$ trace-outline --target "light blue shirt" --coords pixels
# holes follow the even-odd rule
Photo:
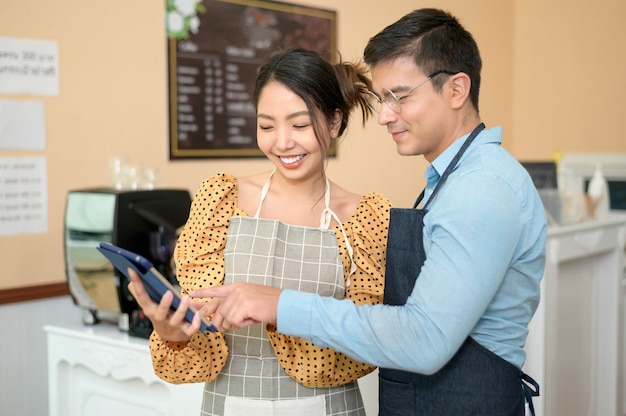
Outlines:
[[[496,127],[481,132],[467,150],[454,171],[431,202],[424,220],[424,243],[426,259],[413,290],[405,306],[373,305],[356,306],[351,300],[339,300],[308,293],[285,290],[280,296],[278,308],[278,332],[313,340],[316,345],[332,347],[361,361],[384,367],[426,374],[433,374],[448,362],[469,335],[484,347],[521,369],[526,358],[524,348],[528,332],[527,327],[538,305],[545,262],[545,243],[547,227],[543,205],[527,172],[501,145],[502,128]],[[440,175],[430,175],[438,180],[466,138],[458,139],[428,167],[427,176],[434,170]]]

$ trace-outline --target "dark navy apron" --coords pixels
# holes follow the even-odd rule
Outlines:
[[[539,395],[539,387],[536,382],[513,365],[482,346],[468,336],[456,354],[443,368],[433,375],[425,375],[398,370],[379,368],[379,415],[384,416],[403,416],[408,415],[431,416],[493,416],[524,416],[526,399],[533,416],[532,396]],[[412,209],[391,208],[388,242],[384,296],[384,304],[403,305],[412,291],[426,257],[423,244],[423,222],[428,206],[473,140],[486,126],[482,123],[472,132],[446,169],[423,208],[416,209],[424,197],[423,190]]]

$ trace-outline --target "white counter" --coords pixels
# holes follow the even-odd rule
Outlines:
[[[534,400],[537,416],[622,415],[623,387],[624,322],[623,315],[624,244],[626,236],[626,217],[616,215],[608,219],[549,229],[547,240],[547,262],[542,287],[542,295],[539,307],[529,327],[529,334],[526,345],[527,359],[524,370],[541,384],[541,396]]]
[[[105,323],[89,326],[78,322],[67,325],[44,326],[48,340],[49,392],[49,416],[95,416],[104,415],[127,416],[155,415],[184,416],[200,414],[203,383],[175,385],[164,382],[154,375],[147,340],[131,336],[118,330],[117,326]],[[378,371],[359,379],[367,416],[378,415]]]
[[[49,416],[144,416],[169,415],[167,416],[199,415],[204,383],[175,385],[164,382],[154,374],[147,340],[131,336],[118,330],[117,326],[104,323],[92,326],[86,326],[80,322],[61,326],[45,326],[48,344]]]

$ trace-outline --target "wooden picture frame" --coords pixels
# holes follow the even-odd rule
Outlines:
[[[263,157],[256,143],[256,115],[251,99],[251,95],[259,66],[276,50],[285,47],[298,46],[313,50],[332,62],[336,61],[336,11],[272,1],[244,0],[189,0],[190,5],[195,5],[194,10],[179,10],[173,0],[167,0],[169,125],[169,160],[184,159],[241,157]],[[334,142],[328,155],[335,156]]]

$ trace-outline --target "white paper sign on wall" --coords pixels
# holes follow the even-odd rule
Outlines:
[[[0,37],[0,94],[25,94],[55,96],[59,94],[59,68],[58,45],[56,41]]]

